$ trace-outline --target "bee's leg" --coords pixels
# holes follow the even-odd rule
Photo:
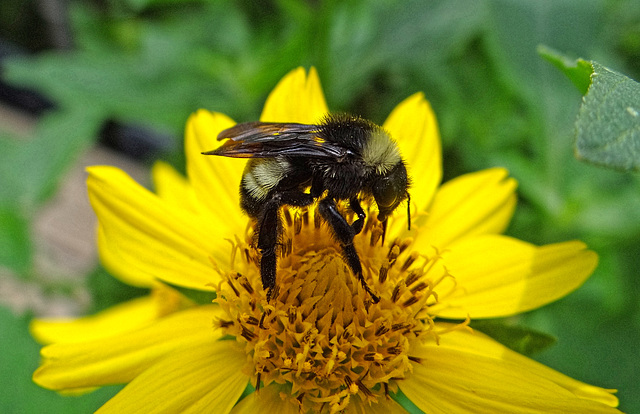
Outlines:
[[[355,235],[359,234],[361,232],[364,225],[364,220],[366,216],[361,206],[357,197],[354,197],[349,201],[351,209],[355,212],[358,217],[352,224],[351,226],[354,231]]]
[[[314,197],[310,194],[299,191],[287,191],[279,193],[280,203],[283,205],[287,205],[299,207],[307,206],[313,203]]]
[[[263,213],[259,225],[258,241],[257,246],[261,253],[260,270],[263,288],[268,291],[267,296],[269,302],[271,294],[276,283],[276,273],[277,263],[276,248],[281,224],[279,213],[280,203],[278,199],[274,198],[264,204],[263,209]]]
[[[276,249],[281,229],[281,222],[279,210],[282,205],[305,206],[313,203],[313,197],[309,194],[298,191],[288,191],[277,194],[263,205],[263,211],[261,220],[259,224],[259,230],[257,246],[261,253],[260,270],[263,288],[268,291],[267,296],[268,302],[276,284],[277,262],[277,253]]]
[[[323,193],[325,189],[322,178],[318,175],[312,178],[311,188],[310,189],[310,193],[312,197],[316,198],[320,197]]]
[[[359,280],[364,288],[371,297],[374,303],[379,302],[380,298],[371,291],[364,278],[361,263],[358,255],[353,244],[353,239],[356,233],[352,227],[339,212],[333,199],[327,197],[319,202],[318,209],[320,213],[330,226],[334,234],[342,246],[344,257],[348,265]]]

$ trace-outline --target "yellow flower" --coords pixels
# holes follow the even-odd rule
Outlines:
[[[597,256],[578,240],[539,247],[499,234],[506,228],[515,207],[515,181],[500,167],[466,175],[438,187],[441,179],[441,152],[436,120],[425,97],[418,92],[398,105],[383,125],[400,147],[413,180],[411,191],[412,229],[407,231],[406,211],[391,216],[384,245],[374,206],[365,206],[368,219],[355,242],[369,287],[382,299],[374,304],[342,259],[340,249],[313,208],[284,208],[277,287],[269,303],[261,285],[252,227],[240,212],[237,187],[245,164],[242,160],[200,155],[217,146],[216,135],[235,123],[224,115],[201,110],[191,117],[186,126],[187,180],[162,163],[153,169],[157,195],[145,190],[120,170],[107,166],[89,168],[89,197],[99,220],[99,247],[103,263],[127,283],[152,288],[152,295],[76,322],[34,321],[32,331],[42,342],[54,342],[42,349],[43,363],[33,376],[39,385],[56,390],[72,390],[121,383],[128,384],[98,412],[288,413],[309,412],[405,412],[393,398],[400,391],[426,413],[481,413],[616,412],[617,398],[606,390],[574,380],[510,350],[468,326],[469,319],[503,317],[534,309],[560,298],[580,286],[596,266]],[[328,112],[316,72],[299,68],[287,75],[269,96],[261,121],[315,123]],[[186,299],[170,286],[216,293],[214,303],[200,304]],[[238,402],[249,384],[258,389]]]

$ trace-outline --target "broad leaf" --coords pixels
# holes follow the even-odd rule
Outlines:
[[[605,67],[596,62],[591,62],[593,69],[591,77],[592,82],[587,93],[584,98],[576,123],[576,157],[601,165],[616,169],[640,171],[640,84],[621,74]]]
[[[576,142],[575,146],[576,158],[614,169],[640,171],[640,84],[633,80],[594,61],[588,62],[582,59],[573,60],[547,47],[541,46],[537,50],[542,56],[561,70],[574,84],[585,95],[576,122]]]

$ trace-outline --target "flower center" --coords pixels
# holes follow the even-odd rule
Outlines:
[[[313,209],[285,209],[276,286],[268,303],[260,282],[258,253],[251,245],[252,235],[250,229],[245,241],[235,241],[231,260],[237,272],[227,273],[218,289],[219,296],[216,300],[226,312],[227,317],[218,321],[218,325],[244,345],[249,358],[245,369],[256,388],[277,384],[303,412],[336,412],[345,408],[353,397],[363,402],[374,403],[396,388],[394,381],[405,377],[410,369],[412,343],[425,337],[438,338],[427,308],[437,300],[433,289],[446,274],[441,272],[439,278],[428,277],[439,257],[427,258],[410,251],[411,239],[397,240],[382,247],[380,223],[370,213],[363,230],[353,241],[359,254],[367,283],[382,299],[375,304],[341,257],[341,249]]]

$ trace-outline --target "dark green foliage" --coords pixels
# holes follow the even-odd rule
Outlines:
[[[490,336],[509,348],[522,354],[530,356],[538,353],[550,347],[556,343],[557,339],[550,335],[528,328],[521,326],[515,326],[507,323],[501,320],[479,320],[471,322],[471,327],[480,331]]]

